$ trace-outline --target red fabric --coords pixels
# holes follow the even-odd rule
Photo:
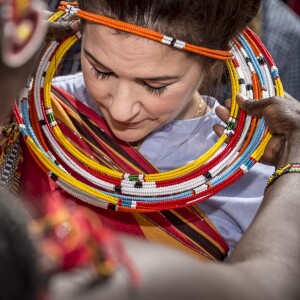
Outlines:
[[[103,129],[112,137],[112,133],[106,122],[104,120],[100,119],[98,115],[84,104],[76,99],[74,96],[59,88],[55,86],[52,86],[54,90],[61,94],[65,98],[69,100],[67,101],[79,111],[83,113],[86,116],[91,119]],[[147,173],[156,173],[157,171],[142,155],[127,143],[114,137],[118,144],[129,154],[130,154],[139,165],[144,168]],[[128,165],[126,172],[131,173],[135,173],[135,169],[128,169]]]
[[[300,16],[300,1],[298,0],[291,0],[289,5],[295,12],[296,13]]]
[[[69,208],[73,207],[78,208],[90,207],[92,211],[97,213],[98,217],[105,226],[113,230],[138,236],[145,237],[141,228],[133,214],[124,212],[118,212],[110,210],[106,210],[89,205],[73,197],[65,192],[50,179],[45,171],[41,169],[23,141],[22,147],[24,158],[23,170],[21,180],[21,190],[23,195],[40,216],[48,215],[60,205]],[[155,213],[144,214],[153,225],[158,227],[163,231],[174,237],[177,242],[185,245],[188,249],[193,249],[200,254],[203,253],[201,243],[196,242],[201,236],[201,234],[194,235],[195,239],[193,244],[185,235],[181,233],[176,222],[174,223],[160,212]],[[75,113],[80,117],[80,113],[84,113],[83,120],[86,116],[95,125],[111,134],[109,129],[104,121],[90,109],[76,99],[71,95],[63,91],[59,90],[66,102],[61,104],[66,112]],[[116,141],[116,150],[120,153],[125,150],[127,154],[130,153],[131,158],[135,162],[137,167],[141,166],[149,173],[158,172],[155,168],[134,149],[122,141]],[[60,124],[60,127],[66,137],[82,148],[87,153],[92,154],[88,144],[84,140],[77,137],[67,126]],[[194,226],[198,225],[200,230],[207,231],[203,226],[202,222],[195,222],[196,217],[191,218],[191,214],[185,215],[187,221],[182,225],[187,225],[194,222]],[[77,253],[73,252],[69,255],[75,255],[76,260],[80,262],[81,258]],[[95,145],[99,145],[104,141],[99,137]],[[70,256],[68,260],[72,266],[74,257]],[[125,172],[129,172],[126,168],[126,159],[124,159]],[[90,126],[84,122],[78,126]],[[73,112],[72,106],[77,108],[77,112]],[[225,246],[225,252],[229,249]],[[220,234],[215,233],[216,237]],[[226,245],[225,241],[222,245]],[[96,133],[92,131],[91,134]],[[67,169],[69,168],[64,164]]]
[[[29,203],[29,207],[33,208],[38,215],[44,215],[46,209],[45,204],[45,200],[50,198],[55,199],[61,199],[61,200],[71,204],[76,203],[76,205],[89,207],[97,213],[104,224],[110,228],[117,231],[144,237],[144,235],[132,214],[105,210],[86,204],[69,195],[60,188],[55,185],[55,184],[47,175],[36,163],[23,141],[22,146],[22,150],[25,158],[23,164],[20,188],[21,193],[24,199]],[[119,215],[122,214],[122,217]]]

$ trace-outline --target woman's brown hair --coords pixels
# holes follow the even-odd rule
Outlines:
[[[245,27],[255,16],[259,9],[261,0],[148,0],[103,0],[99,1],[89,0],[78,0],[79,7],[84,10],[103,15],[123,21],[151,29],[195,45],[222,50],[226,50],[228,44],[232,38],[242,31]],[[224,70],[224,63],[209,58],[196,56],[196,59],[200,62],[201,70],[205,74],[201,92],[212,93],[213,87],[219,86],[221,75]]]

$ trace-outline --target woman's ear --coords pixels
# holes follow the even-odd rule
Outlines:
[[[47,22],[44,17],[45,16],[44,11],[45,7],[41,1],[31,1],[26,13],[17,18],[8,18],[4,23],[2,31],[3,31],[1,45],[1,50],[3,63],[9,67],[16,68],[22,66],[32,58],[39,48],[43,40],[44,40],[47,28]]]

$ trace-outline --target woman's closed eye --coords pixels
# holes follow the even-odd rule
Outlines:
[[[155,87],[143,81],[142,84],[143,86],[149,93],[157,95],[162,95],[166,90],[167,92],[167,85],[158,87]],[[112,72],[106,72],[98,70],[96,67],[92,66],[91,70],[96,79],[107,79],[111,77],[111,76],[115,74]]]
[[[96,79],[107,79],[114,74],[112,73],[114,72],[104,72],[99,70],[93,66],[92,66],[91,70]]]
[[[167,91],[167,85],[159,87],[154,87],[145,82],[143,82],[143,85],[148,92],[152,94],[158,95],[162,95],[163,93]]]

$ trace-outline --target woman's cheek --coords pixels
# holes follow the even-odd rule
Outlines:
[[[98,102],[99,101],[101,101],[109,95],[109,90],[108,85],[101,81],[94,78],[95,77],[91,74],[84,76],[84,78],[86,87],[88,91],[92,98]]]

